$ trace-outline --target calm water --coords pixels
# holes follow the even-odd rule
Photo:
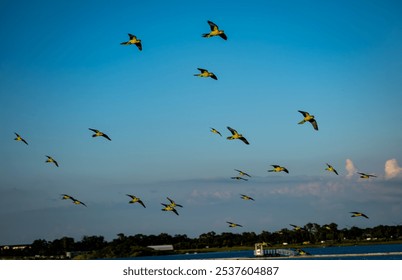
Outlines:
[[[388,244],[384,245],[372,245],[350,246],[329,247],[311,248],[303,248],[303,250],[313,255],[347,254],[370,253],[402,252],[402,244]],[[185,260],[204,259],[227,258],[243,258],[247,257],[254,258],[254,253],[251,249],[246,251],[237,251],[215,252],[209,253],[187,254],[183,254],[159,256],[154,256],[133,258],[131,259],[146,260]],[[368,260],[402,260],[402,255],[392,255],[390,256],[379,256],[349,257],[319,258],[309,258],[304,260],[324,259],[329,260]]]

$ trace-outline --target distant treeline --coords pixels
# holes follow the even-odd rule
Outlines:
[[[218,234],[213,231],[201,234],[198,238],[190,238],[184,234],[171,235],[164,233],[157,235],[148,235],[138,234],[131,236],[127,236],[122,233],[117,234],[117,238],[107,243],[103,236],[84,236],[81,241],[76,241],[70,237],[65,237],[51,241],[39,239],[28,245],[22,246],[13,245],[0,247],[0,258],[29,258],[33,257],[46,258],[61,256],[66,256],[66,252],[71,252],[84,258],[94,259],[99,258],[119,258],[161,254],[165,252],[152,250],[146,246],[172,244],[175,250],[198,250],[208,248],[227,248],[241,246],[254,246],[255,243],[264,242],[269,246],[279,246],[284,244],[295,245],[307,244],[312,245],[324,243],[334,244],[355,242],[367,240],[390,241],[402,240],[402,225],[392,226],[379,225],[373,228],[364,228],[352,227],[348,229],[339,229],[336,223],[321,226],[315,223],[309,223],[304,226],[290,230],[286,228],[275,232],[263,231],[259,234],[252,232],[235,233],[225,232]]]

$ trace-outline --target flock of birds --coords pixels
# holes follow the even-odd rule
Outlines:
[[[220,30],[216,24],[208,20],[208,24],[211,32],[202,34],[202,37],[209,38],[218,36],[224,40],[227,40],[227,36],[223,30]],[[183,206],[177,203],[171,198],[167,197],[168,203],[160,203],[163,206],[162,211],[172,212],[177,215],[179,215],[177,207],[182,208]],[[298,112],[302,114],[303,118],[298,124],[303,124],[307,122],[311,124],[314,130],[318,131],[318,125],[315,117],[308,112],[299,110]],[[228,126],[227,127],[231,135],[227,137],[227,140],[239,140],[248,145],[250,144],[244,136],[236,130]],[[135,45],[139,51],[142,51],[142,41],[134,35],[129,33],[129,40],[121,43],[121,45]],[[219,80],[214,73],[202,68],[196,68],[201,72],[193,75],[195,76],[205,78],[211,78],[215,80]],[[235,176],[231,177],[231,179],[247,181],[252,176],[243,170],[234,169],[238,174]],[[87,206],[85,203],[67,194],[62,194],[61,196],[62,200],[71,200],[73,204]],[[93,132],[92,137],[102,137],[109,141],[112,139],[105,133],[97,129],[89,128],[89,130]],[[146,209],[146,206],[140,198],[131,194],[125,194],[131,199],[128,203],[132,204],[137,203]],[[289,170],[284,166],[273,164],[271,169],[267,172],[282,172],[289,173]],[[46,163],[53,163],[57,168],[59,166],[58,162],[52,157],[46,154]],[[337,170],[332,166],[326,162],[327,167],[324,170],[338,174]],[[368,216],[360,212],[349,212],[353,214],[352,217],[363,217],[368,219]],[[15,140],[22,142],[28,145],[28,143],[20,134],[15,133],[16,137]],[[375,175],[358,172],[361,178],[368,179],[371,177],[376,177]],[[241,193],[240,198],[244,200],[254,201],[254,198]],[[215,134],[222,136],[221,132],[211,126],[210,131]],[[227,221],[230,227],[242,227],[242,225],[229,221]],[[294,230],[303,230],[300,226],[290,224]]]

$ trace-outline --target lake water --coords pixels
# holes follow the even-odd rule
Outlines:
[[[386,244],[384,245],[368,245],[350,246],[328,247],[310,248],[306,247],[302,249],[312,255],[327,255],[350,254],[380,253],[398,252],[402,252],[402,244]],[[158,256],[154,256],[131,258],[129,259],[148,260],[185,260],[208,259],[231,258],[255,258],[253,250],[243,250],[241,251],[230,251],[206,253],[190,254],[182,254]],[[303,259],[304,260],[376,260],[402,260],[402,255],[378,255],[374,256],[363,256],[341,257],[333,256],[335,257],[315,258],[314,257]],[[300,260],[300,258],[288,258],[291,259],[296,259]]]

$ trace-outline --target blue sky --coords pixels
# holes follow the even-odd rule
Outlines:
[[[103,235],[109,241],[119,234],[186,234],[192,238],[207,232],[275,231],[296,224],[336,222],[340,228],[354,226],[365,227],[402,223],[402,129],[402,81],[402,5],[397,1],[256,1],[237,3],[227,1],[196,3],[184,1],[68,1],[1,1],[0,6],[1,39],[0,52],[0,217],[3,225],[0,234],[0,244],[27,243],[40,238],[51,240],[68,235],[79,240],[85,235]],[[160,211],[167,195],[183,205],[179,216]],[[208,20],[215,22],[228,36],[227,42],[218,37],[202,39],[201,34],[209,32]],[[307,111],[316,116],[320,131],[314,131],[310,124],[298,125],[303,116],[297,110]],[[234,127],[247,138],[251,145],[225,139],[230,133],[226,126]],[[128,39],[128,32],[142,40],[143,50],[119,44]],[[199,67],[213,71],[219,80],[195,77]],[[249,181],[236,181],[229,178],[238,174],[233,169],[241,169],[252,175]],[[87,208],[60,199],[61,193],[67,193],[86,203]],[[148,208],[129,204],[127,193],[140,196]],[[93,137],[88,128],[96,128],[108,134],[113,141]],[[290,174],[266,172],[273,164],[287,166]],[[351,219],[349,211],[364,211],[371,219]],[[361,180],[357,171],[378,175],[377,179]],[[327,161],[339,171],[339,176],[325,171]],[[44,162],[49,154],[58,161],[60,168]],[[28,141],[29,145],[14,141],[16,131]],[[244,225],[241,229],[229,229],[226,220]],[[242,193],[255,197],[255,202],[239,199]],[[223,136],[212,134],[209,127],[217,128]]]

